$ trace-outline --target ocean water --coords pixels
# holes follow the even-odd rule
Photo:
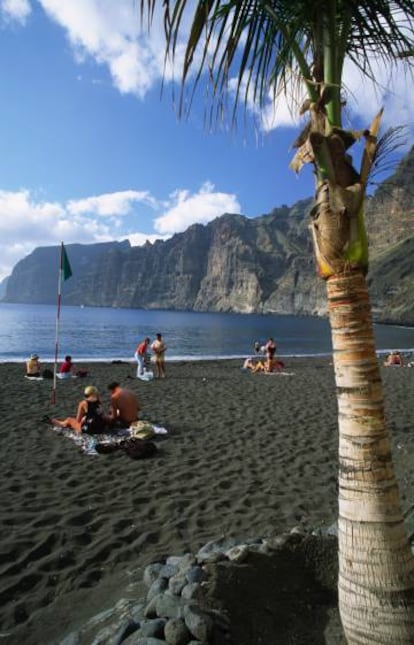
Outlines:
[[[226,358],[244,357],[252,353],[254,341],[264,342],[270,335],[277,340],[279,355],[292,356],[326,355],[332,352],[329,324],[326,319],[308,317],[159,311],[62,306],[59,323],[59,358],[70,353],[75,361],[131,360],[138,342],[146,336],[153,338],[157,332],[161,332],[168,347],[167,360]],[[22,361],[36,351],[44,362],[52,361],[55,353],[56,325],[56,307],[51,305],[27,305],[0,303],[0,362]],[[384,352],[393,348],[408,352],[414,352],[414,328],[385,325],[374,325],[378,352]]]

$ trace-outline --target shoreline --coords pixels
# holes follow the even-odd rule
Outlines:
[[[0,573],[2,577],[0,632],[7,635],[7,645],[32,645],[56,643],[93,616],[125,596],[138,598],[143,567],[167,556],[197,551],[204,544],[221,536],[240,538],[272,537],[298,526],[305,530],[329,527],[336,520],[337,414],[334,375],[330,357],[286,359],[285,375],[251,374],[241,369],[241,360],[182,361],[166,363],[167,378],[146,383],[135,378],[135,362],[87,362],[88,377],[57,382],[57,404],[50,404],[51,380],[33,383],[24,378],[21,363],[1,363],[3,424],[0,428],[5,449],[0,474],[1,500]],[[40,422],[44,414],[61,417],[74,413],[85,386],[93,383],[99,388],[105,408],[109,400],[107,384],[114,379],[135,392],[143,406],[142,418],[166,428],[169,433],[157,442],[158,453],[148,460],[134,461],[122,452],[88,457],[73,443]],[[414,498],[414,439],[412,435],[414,368],[382,369],[384,398],[403,510],[409,509]]]
[[[263,358],[264,354],[244,353],[246,354],[228,355],[223,356],[213,355],[205,355],[195,356],[191,355],[173,356],[166,358],[166,364],[176,364],[184,362],[190,363],[194,362],[197,363],[204,362],[208,363],[215,362],[229,362],[244,361],[247,357],[256,358]],[[135,357],[106,357],[102,358],[90,357],[77,357],[76,362],[76,366],[82,363],[101,364],[114,364],[119,363],[136,365]],[[293,360],[309,360],[332,359],[333,351],[308,354],[302,353],[289,354],[277,352],[277,356],[282,359]],[[407,356],[414,354],[414,348],[391,347],[386,349],[376,349],[376,357],[380,358],[395,350]],[[27,357],[16,357],[14,358],[0,358],[0,365],[15,365],[20,364],[24,367]],[[42,365],[49,367],[54,364],[54,357],[46,357],[41,360]],[[62,362],[63,358],[59,357],[58,364]]]

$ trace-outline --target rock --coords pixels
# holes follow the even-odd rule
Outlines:
[[[175,575],[171,577],[168,583],[168,588],[171,593],[175,595],[180,595],[183,589],[187,583],[187,579],[184,571],[181,571]]]
[[[136,636],[143,637],[152,637],[162,639],[164,638],[164,631],[165,625],[167,621],[163,618],[157,618],[150,620],[145,620],[141,623],[140,628],[136,631]]]
[[[168,579],[177,574],[179,570],[179,566],[174,566],[170,564],[166,564],[161,567],[159,574],[159,576]]]
[[[159,573],[163,565],[160,563],[154,563],[147,566],[144,571],[143,580],[147,587],[150,587],[155,580],[159,577]]]
[[[179,618],[183,616],[184,606],[185,604],[181,597],[173,595],[167,592],[166,592],[156,597],[156,611],[157,615],[161,617],[174,618]]]
[[[242,544],[243,545],[238,545],[231,548],[225,552],[226,557],[231,561],[236,562],[243,562],[248,557],[249,549],[248,545]]]
[[[166,564],[176,567],[181,570],[185,568],[186,569],[190,567],[195,564],[196,560],[194,555],[190,553],[187,553],[182,556],[169,556],[166,561]]]
[[[167,645],[165,640],[152,637],[142,637],[134,638],[135,635],[133,635],[125,641],[123,642],[127,645]]]
[[[168,581],[166,578],[160,577],[154,581],[150,587],[147,593],[147,599],[149,602],[153,598],[161,593],[167,589],[168,585]]]
[[[201,586],[199,583],[188,583],[183,589],[181,595],[184,600],[200,600],[203,594]]]
[[[205,580],[207,576],[206,575],[205,571],[199,566],[191,566],[186,572],[186,577],[188,582],[191,583],[199,583]]]
[[[235,546],[240,542],[233,538],[229,538],[227,539],[223,538],[218,540],[209,542],[200,549],[197,554],[196,557],[199,564],[206,563],[212,563],[221,560],[225,559],[225,552]]]
[[[170,645],[186,645],[191,637],[191,635],[183,619],[181,618],[174,618],[169,620],[168,620],[165,626],[164,635],[166,642]]]
[[[203,642],[208,642],[213,629],[213,622],[210,616],[204,612],[196,605],[191,604],[184,607],[184,619],[187,627],[193,636]]]

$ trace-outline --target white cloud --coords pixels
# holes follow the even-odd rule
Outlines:
[[[358,115],[364,120],[367,128],[380,108],[384,106],[383,128],[402,125],[413,126],[414,86],[410,77],[405,74],[402,65],[398,65],[391,74],[389,68],[379,61],[371,61],[377,85],[362,77],[360,72],[349,62],[345,65],[344,74],[345,85],[347,89],[348,108],[352,115]],[[414,133],[412,131],[411,144]],[[406,145],[411,145],[409,140]]]
[[[153,207],[156,207],[156,200],[152,197],[148,191],[138,191],[128,190],[100,195],[78,200],[70,200],[67,204],[67,209],[70,214],[94,214],[102,216],[121,216],[131,213],[134,202],[142,202]]]
[[[111,0],[71,0],[67,3],[60,0],[39,0],[45,12],[65,30],[74,52],[75,57],[79,63],[90,57],[101,65],[107,66],[114,85],[121,93],[131,93],[143,98],[150,88],[162,78],[163,70],[163,57],[159,53],[164,51],[165,41],[161,21],[155,21],[150,35],[146,28],[141,29],[141,21],[138,5],[130,0],[119,0],[115,3]]]
[[[212,183],[206,182],[197,194],[192,194],[187,190],[175,191],[167,201],[158,200],[148,191],[128,190],[71,200],[64,204],[44,200],[26,190],[14,192],[0,190],[0,280],[10,274],[15,264],[33,251],[36,247],[57,245],[61,242],[90,244],[96,242],[129,239],[132,246],[144,245],[147,240],[152,243],[159,239],[166,239],[176,232],[182,231],[195,222],[206,223],[225,212],[240,212],[240,207],[235,195],[216,192]],[[136,213],[134,207],[140,203],[143,212]],[[141,232],[149,220],[150,232]],[[163,208],[167,209],[161,216],[155,217]]]
[[[0,5],[0,11],[3,18],[7,21],[15,21],[23,25],[25,24],[27,19],[31,12],[31,6],[29,0],[1,0]]]
[[[236,213],[240,213],[240,205],[235,195],[227,193],[215,192],[213,183],[207,182],[201,188],[198,193],[192,195],[186,190],[178,190],[170,196],[173,204],[170,208],[159,217],[155,219],[154,226],[155,230],[163,234],[171,234],[182,231],[189,227],[192,223],[198,223],[205,224],[226,212]]]
[[[162,7],[158,5],[149,33],[146,24],[141,23],[139,4],[129,0],[72,0],[65,2],[58,0],[38,0],[46,14],[65,31],[73,49],[76,60],[80,63],[89,58],[108,69],[114,86],[120,93],[131,93],[142,99],[150,89],[159,83],[163,77],[168,81],[179,76],[185,49],[185,40],[188,33],[193,6],[191,2],[183,23],[183,31],[177,43],[174,69],[169,60],[165,66],[165,38],[162,19]],[[412,123],[412,107],[414,96],[414,88],[410,79],[405,79],[401,65],[391,83],[387,76],[387,67],[382,64],[373,62],[376,78],[384,87],[378,93],[367,79],[361,80],[359,73],[348,63],[345,69],[345,81],[349,90],[349,109],[353,115],[359,114],[369,123],[379,106],[385,103],[384,125]],[[264,108],[259,110],[249,95],[247,103],[248,109],[255,117],[260,130],[265,133],[280,127],[298,127],[297,106],[291,110],[291,102],[281,96],[275,104],[270,96]],[[30,11],[29,0],[0,0],[3,11],[17,20],[24,20]],[[230,80],[229,86],[230,92],[234,92],[236,81]]]

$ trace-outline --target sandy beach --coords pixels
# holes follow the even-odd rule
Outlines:
[[[24,378],[23,364],[0,364],[2,435],[0,572],[1,578],[0,643],[26,645],[58,643],[73,629],[126,594],[139,594],[142,569],[149,563],[170,554],[193,552],[210,540],[226,535],[240,538],[274,536],[298,526],[307,530],[330,527],[336,517],[337,419],[333,369],[329,359],[285,359],[286,375],[255,375],[241,371],[241,361],[180,362],[167,364],[167,379],[145,383],[136,379],[134,363],[96,363],[77,365],[88,369],[88,377],[57,383],[57,404],[51,405],[51,380],[32,382]],[[159,440],[157,456],[136,462],[122,452],[91,457],[40,421],[45,414],[61,417],[73,414],[87,384],[97,385],[107,408],[109,398],[106,385],[114,379],[135,392],[143,406],[143,417],[169,431]],[[414,499],[414,461],[413,416],[414,368],[383,369],[386,411],[392,436],[393,454],[404,509],[408,510]]]

